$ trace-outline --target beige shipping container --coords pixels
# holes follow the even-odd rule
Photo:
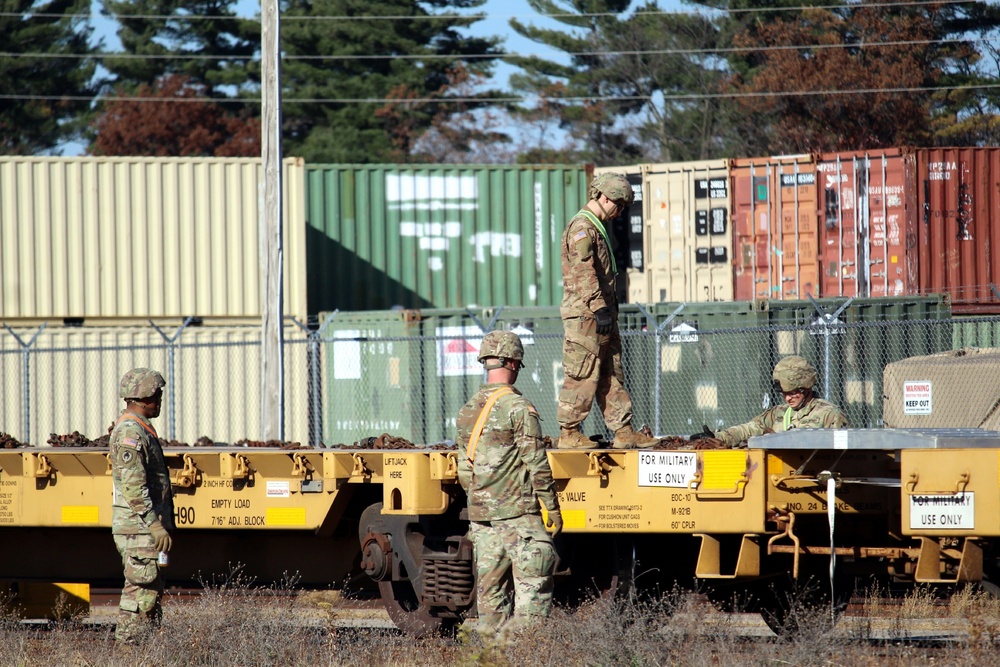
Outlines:
[[[180,331],[177,322],[156,323],[163,335],[152,327],[60,327],[0,329],[0,430],[35,446],[44,446],[52,434],[65,435],[77,431],[91,439],[104,435],[124,405],[117,393],[120,378],[128,369],[145,365],[161,372],[167,381],[161,415],[152,421],[160,437],[193,444],[201,436],[229,444],[241,439],[260,440],[259,359],[260,326],[189,326]],[[298,326],[285,326],[285,439],[309,444],[309,369],[307,336]],[[168,347],[164,335],[175,338],[172,372]],[[32,341],[27,366],[24,351],[14,334],[25,343]]]
[[[645,165],[643,169],[645,204],[644,208],[646,257],[645,273],[649,302],[689,302],[728,301],[733,299],[732,250],[732,237],[730,225],[730,175],[728,162],[724,160],[701,161]]]
[[[99,157],[0,157],[0,317],[7,319],[159,317],[258,317],[261,313],[260,240],[258,206],[263,171],[258,159]],[[284,314],[306,316],[305,207],[305,167],[302,159],[286,159],[283,169]]]

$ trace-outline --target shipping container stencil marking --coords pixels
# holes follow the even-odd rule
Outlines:
[[[401,218],[408,213],[413,214],[419,211],[443,211],[447,217],[452,210],[455,218],[463,211],[474,211],[479,209],[477,180],[475,176],[450,176],[407,174],[387,174],[386,179],[386,199],[390,207],[400,212]],[[440,222],[423,222],[400,219],[400,236],[418,238],[418,249],[432,253],[445,253],[449,251],[452,239],[461,238],[462,224],[460,220]],[[444,257],[433,255],[427,258],[427,266],[432,271],[441,271],[444,267]],[[502,249],[492,251],[493,257],[502,254]],[[518,236],[517,248],[520,253],[520,237]],[[482,255],[481,249],[477,247],[477,257]],[[471,243],[477,244],[474,236]],[[476,260],[485,261],[484,257]]]
[[[520,257],[522,253],[521,246],[521,235],[495,232],[480,232],[470,237],[470,244],[474,246],[475,250],[474,260],[479,263],[484,263],[486,259],[485,248],[489,247],[491,256],[496,257],[503,256]]]

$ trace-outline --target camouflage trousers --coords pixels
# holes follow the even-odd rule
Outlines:
[[[125,584],[122,591],[115,637],[117,641],[130,642],[139,640],[161,621],[162,614],[161,604],[164,590],[164,585],[157,559],[158,553],[154,545],[153,537],[149,534],[123,535],[115,534],[114,539],[117,549],[122,556]]]
[[[595,398],[608,428],[613,432],[631,423],[633,414],[631,399],[624,386],[624,373],[621,360],[622,344],[616,323],[609,335],[599,335],[596,331],[596,321],[589,317],[564,319],[563,365],[565,377],[563,386],[558,396],[557,419],[561,427],[568,430],[576,429],[589,415]]]
[[[477,575],[477,602],[480,631],[486,634],[496,634],[505,623],[516,626],[530,622],[533,617],[548,617],[552,607],[553,575],[556,563],[556,551],[551,538],[545,530],[540,514],[527,514],[515,518],[485,522],[471,522],[470,537],[474,544]]]

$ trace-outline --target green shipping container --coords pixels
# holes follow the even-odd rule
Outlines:
[[[590,171],[584,166],[362,165],[319,164],[306,166],[308,299],[309,313],[334,310],[369,310],[399,307],[412,309],[502,306],[551,306],[560,304],[562,291],[558,242],[567,220],[585,204]]]
[[[761,397],[770,388],[770,369],[768,365],[769,333],[766,327],[766,314],[758,311],[754,302],[658,303],[645,309],[655,318],[656,329],[650,321],[646,332],[658,331],[656,338],[634,337],[635,343],[628,342],[633,336],[623,335],[626,359],[625,370],[630,389],[639,379],[636,375],[645,369],[636,366],[637,359],[658,359],[658,366],[649,367],[651,392],[632,391],[637,422],[647,421],[656,433],[686,436],[707,426],[713,430],[745,421],[761,411]],[[654,339],[660,353],[642,354],[633,348],[637,344],[650,345]]]
[[[323,443],[328,446],[352,443],[363,437],[377,436],[383,433],[406,437],[421,429],[423,393],[413,390],[409,383],[420,367],[420,313],[412,311],[377,311],[321,314],[320,323],[331,317],[322,335],[324,374],[322,420]]]

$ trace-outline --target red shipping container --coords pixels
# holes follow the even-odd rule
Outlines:
[[[916,216],[915,157],[912,151],[894,148],[880,150],[832,153],[819,156],[817,167],[821,205],[821,292],[825,297],[842,296],[880,297],[913,294],[917,291],[918,268]]]
[[[916,150],[918,207],[917,214],[919,269],[919,294],[946,292],[951,294],[953,311],[968,313],[1000,313],[1000,299],[995,291],[1000,288],[1000,147],[984,148],[940,148]]]
[[[774,299],[803,299],[820,296],[819,263],[819,224],[816,164],[812,156],[779,156],[735,160],[731,169],[734,246],[733,259],[735,300]]]

